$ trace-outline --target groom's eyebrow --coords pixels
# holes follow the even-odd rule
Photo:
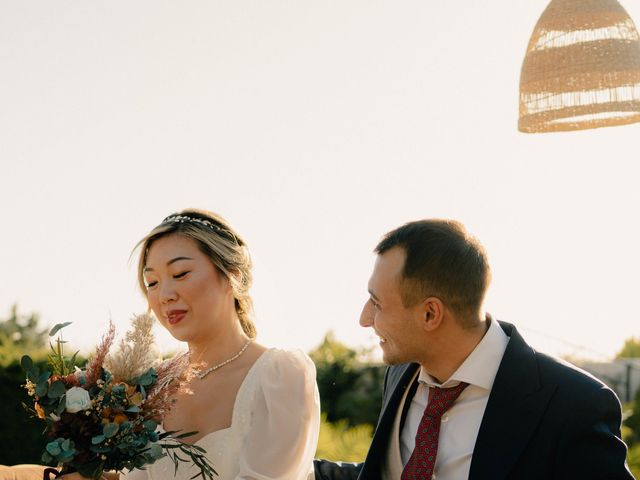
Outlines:
[[[368,291],[371,297],[375,300],[379,302],[380,301],[378,297],[369,289]]]

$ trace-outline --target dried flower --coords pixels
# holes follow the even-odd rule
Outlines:
[[[97,349],[95,355],[89,363],[86,370],[86,382],[85,384],[87,388],[93,386],[99,378],[103,368],[103,364],[115,337],[115,327],[110,320],[108,333],[103,336],[100,344]]]
[[[35,385],[31,380],[27,379],[25,385],[25,389],[26,387],[29,396],[34,396],[35,394]]]
[[[159,352],[155,345],[152,330],[154,321],[150,314],[143,314],[134,317],[132,320],[133,329],[126,333],[125,339],[121,340],[117,351],[109,355],[105,360],[105,368],[116,378],[126,381],[133,379],[142,375],[151,368],[159,365],[161,361],[161,357]]]

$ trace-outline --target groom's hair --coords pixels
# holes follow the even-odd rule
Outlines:
[[[455,220],[437,219],[426,219],[408,223],[387,233],[376,247],[374,252],[381,254],[394,247],[401,247],[406,253],[400,286],[403,303],[407,308],[431,296],[437,297],[451,310],[464,326],[473,326],[479,317],[485,294],[491,279],[491,274],[485,249],[478,240],[467,232],[463,224]]]

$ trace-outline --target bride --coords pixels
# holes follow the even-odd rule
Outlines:
[[[251,319],[252,303],[248,292],[252,279],[250,258],[244,241],[222,218],[211,213],[193,210],[186,210],[168,217],[142,240],[138,272],[139,282],[151,309],[160,322],[177,339],[188,343],[192,361],[206,365],[192,382],[192,395],[180,395],[163,425],[164,430],[199,431],[189,441],[204,448],[220,479],[243,478],[300,480],[312,474],[319,426],[319,404],[313,363],[304,353],[269,349],[255,342],[256,331]],[[132,471],[126,478],[168,479],[174,477],[174,465],[167,457],[146,468],[148,472]],[[176,478],[189,478],[197,471],[183,463]]]
[[[252,281],[251,262],[245,243],[224,219],[212,213],[199,210],[186,210],[168,217],[139,242],[138,280],[150,307],[160,323],[174,338],[187,343],[193,364],[203,365],[190,387],[193,393],[177,395],[173,409],[163,420],[163,430],[198,431],[186,441],[203,447],[220,480],[233,479],[313,479],[313,462],[319,429],[319,400],[313,363],[303,352],[268,348],[255,342],[256,330],[251,320],[252,302],[248,291]],[[200,471],[193,465],[182,462],[174,478],[174,463],[165,457],[143,470],[134,470],[123,475],[128,480],[147,480],[188,479]],[[64,479],[81,478],[76,474],[69,474]]]

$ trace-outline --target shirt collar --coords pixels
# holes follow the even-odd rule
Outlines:
[[[447,388],[455,386],[461,382],[465,382],[490,391],[507,346],[509,338],[497,322],[489,314],[486,319],[490,326],[482,339],[456,371],[444,382],[440,384],[421,367],[418,380],[430,387],[438,387]]]

